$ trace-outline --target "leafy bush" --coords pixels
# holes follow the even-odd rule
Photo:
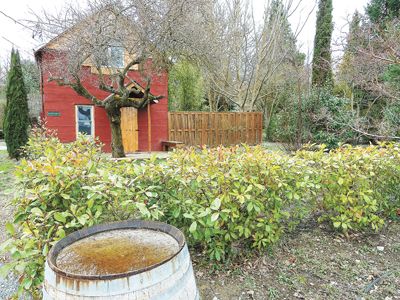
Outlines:
[[[394,102],[389,104],[383,109],[383,121],[382,119],[380,134],[390,136],[400,136],[400,103],[397,101]]]
[[[293,94],[292,98],[282,104],[282,107],[277,107],[277,113],[273,114],[268,132],[268,137],[272,140],[288,143],[293,143],[297,138],[297,134],[300,132],[302,143],[310,143],[326,144],[328,148],[335,148],[339,146],[339,143],[349,142],[353,141],[356,135],[348,125],[353,125],[354,116],[351,110],[350,99],[337,97],[322,89],[316,89],[306,96],[303,96],[301,110],[301,122],[298,121],[299,115],[299,110],[298,101]]]
[[[396,208],[400,208],[400,149],[398,145],[390,144],[381,144],[380,146],[358,147],[344,146],[326,153],[322,149],[318,152],[300,151],[295,155],[315,161],[315,168],[319,170],[318,175],[318,182],[322,215],[319,221],[329,220],[335,228],[339,229],[345,233],[352,230],[361,230],[369,228],[376,230],[383,226],[385,218],[396,215]]]
[[[174,64],[169,72],[168,89],[169,100],[168,103],[170,111],[198,111],[204,109],[204,102],[203,98],[204,92],[204,84],[200,69],[186,60],[182,60]]]
[[[101,145],[88,138],[81,136],[75,142],[68,144],[62,144],[53,136],[48,136],[46,132],[36,130],[27,145],[26,151],[31,160],[22,160],[20,165],[17,169],[16,175],[23,190],[23,194],[14,200],[16,210],[13,224],[8,223],[6,229],[12,238],[3,244],[1,250],[10,252],[12,260],[10,264],[3,266],[0,273],[5,273],[14,268],[17,272],[21,274],[19,292],[30,290],[34,295],[38,293],[38,289],[43,280],[43,267],[49,248],[66,235],[83,227],[102,222],[135,217],[136,207],[144,206],[144,198],[140,196],[140,187],[126,189],[132,182],[114,172],[112,162],[101,154]]]
[[[305,160],[296,160],[291,157],[272,152],[267,154],[261,147],[250,148],[246,147],[234,147],[230,148],[204,149],[200,152],[193,149],[175,152],[170,159],[165,162],[165,168],[163,172],[166,182],[164,198],[160,200],[160,208],[164,213],[163,220],[183,228],[191,243],[200,246],[207,251],[211,259],[221,260],[226,258],[235,251],[235,246],[240,245],[249,248],[256,247],[260,249],[275,243],[285,231],[292,229],[310,210],[311,201],[305,201],[312,198],[308,173],[313,173]]]
[[[15,224],[7,224],[7,229],[12,238],[0,247],[11,254],[12,262],[2,267],[0,274],[12,269],[22,274],[20,290],[37,292],[43,279],[43,266],[48,249],[58,240],[75,230],[101,222],[134,218],[151,219],[165,221],[183,230],[191,246],[206,253],[211,260],[228,260],[240,251],[254,248],[265,249],[279,240],[282,235],[291,230],[300,222],[318,212],[320,222],[327,221],[335,228],[347,234],[351,231],[368,229],[379,230],[387,217],[396,217],[400,206],[400,149],[398,144],[383,144],[378,146],[358,147],[345,146],[328,152],[322,147],[301,150],[292,155],[278,152],[271,152],[259,147],[238,146],[230,148],[178,150],[165,160],[114,161],[101,154],[98,142],[80,136],[77,141],[69,144],[62,144],[53,136],[48,136],[45,132],[37,131],[27,145],[27,160],[22,160],[17,175],[23,194],[13,201],[16,207]]]

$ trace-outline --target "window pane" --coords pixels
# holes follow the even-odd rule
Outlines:
[[[85,122],[79,121],[78,126],[78,131],[81,133],[88,135],[92,135],[91,128],[91,122]]]
[[[92,122],[93,122],[91,113],[93,108],[89,106],[78,106],[77,109],[77,113],[78,121],[77,119],[78,125],[78,132],[83,133],[87,135],[92,135]]]
[[[106,50],[103,57],[101,59],[101,64],[102,66],[118,68],[123,68],[124,64],[124,50],[122,47],[118,46],[109,46]]]
[[[78,120],[91,120],[91,107],[87,106],[78,106]]]
[[[123,67],[123,48],[121,47],[113,46],[111,47],[110,48],[110,65],[113,67]]]

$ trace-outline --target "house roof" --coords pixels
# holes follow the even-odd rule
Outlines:
[[[40,55],[42,51],[49,49],[56,49],[50,46],[52,46],[53,45],[70,31],[72,28],[66,30],[59,35],[53,38],[45,44],[36,50],[34,52],[35,59],[37,60]]]
[[[43,50],[51,49],[55,49],[59,48],[56,46],[60,45],[59,41],[66,37],[68,34],[72,33],[77,30],[80,25],[83,21],[76,23],[48,41],[48,42],[43,45],[34,52],[35,59],[37,60]]]
[[[89,16],[79,21],[56,36],[51,39],[46,43],[36,50],[35,49],[34,55],[36,59],[39,57],[42,51],[50,49],[55,50],[59,49],[61,44],[62,44],[63,39],[65,39],[71,34],[79,30],[79,27],[82,26],[83,22],[87,20],[93,19],[94,20],[96,16],[98,16],[103,13],[115,9],[110,5],[105,6],[105,7]],[[127,20],[128,21],[131,23],[131,21]]]

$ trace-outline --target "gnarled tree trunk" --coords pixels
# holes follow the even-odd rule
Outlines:
[[[113,101],[105,105],[105,109],[110,123],[111,133],[111,139],[112,157],[117,158],[121,157],[125,157],[125,155],[122,138],[121,121],[121,113],[119,105]]]

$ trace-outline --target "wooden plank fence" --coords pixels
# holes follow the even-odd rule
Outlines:
[[[262,112],[168,112],[169,130],[169,140],[182,142],[187,146],[195,146],[206,145],[210,147],[215,147],[221,145],[228,146],[243,143],[251,145],[260,144],[262,141]]]

